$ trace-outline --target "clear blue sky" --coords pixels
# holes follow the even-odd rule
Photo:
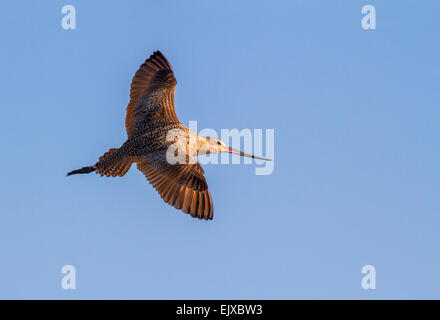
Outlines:
[[[440,298],[439,251],[440,230],[439,71],[440,44],[438,30],[439,1],[278,1],[261,4],[249,1],[26,1],[5,1],[0,12],[2,113],[0,129],[2,138],[0,201],[0,298],[157,298],[265,298],[354,298]],[[190,218],[164,203],[134,166],[124,178],[102,178],[94,174],[65,178],[65,172],[94,163],[108,148],[121,146],[126,137],[124,120],[131,78],[142,61],[159,48],[172,63],[177,80],[176,109],[182,123],[197,119],[200,128],[275,128],[275,171],[270,176],[256,176],[252,165],[209,165],[204,168],[215,206],[214,221],[204,222]],[[361,7],[366,4],[376,5],[378,29],[366,31],[361,28]],[[77,30],[61,29],[61,8],[68,3],[77,8]],[[76,266],[77,289],[68,291],[61,289],[61,267],[68,264]],[[364,291],[361,286],[361,266],[369,264],[377,268],[376,290]]]

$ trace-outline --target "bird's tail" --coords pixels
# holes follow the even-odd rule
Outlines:
[[[134,160],[134,157],[129,157],[125,156],[123,150],[116,148],[112,148],[99,158],[99,160],[95,166],[97,167],[96,172],[102,176],[113,177],[119,176],[122,177],[127,173],[131,166]]]
[[[126,157],[120,152],[118,152],[119,148],[113,148],[100,157],[98,161],[95,165],[91,166],[84,167],[80,169],[69,172],[67,175],[68,176],[75,174],[81,174],[90,173],[95,171],[102,176],[113,177],[120,176],[124,176],[130,168],[134,160],[134,157]]]
[[[67,177],[68,176],[76,174],[85,174],[90,173],[96,171],[96,167],[94,166],[88,166],[80,169],[74,170],[68,173],[67,172]]]

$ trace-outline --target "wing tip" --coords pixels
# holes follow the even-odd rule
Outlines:
[[[145,62],[146,63],[150,62],[154,64],[157,64],[160,68],[161,69],[168,69],[172,71],[173,71],[171,64],[169,62],[160,50],[157,50],[153,52]]]

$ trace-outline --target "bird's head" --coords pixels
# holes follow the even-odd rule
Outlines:
[[[250,154],[245,153],[227,146],[223,141],[217,138],[209,137],[204,137],[204,139],[200,145],[200,147],[198,151],[198,155],[209,154],[216,154],[224,152],[252,158],[270,161],[272,160],[267,158],[257,156]]]

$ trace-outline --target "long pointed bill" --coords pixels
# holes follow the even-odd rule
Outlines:
[[[239,151],[229,147],[226,147],[226,152],[233,154],[237,154],[238,155],[252,158],[257,159],[265,160],[268,161],[272,161],[272,159],[261,157],[250,154],[245,153],[241,151]]]

